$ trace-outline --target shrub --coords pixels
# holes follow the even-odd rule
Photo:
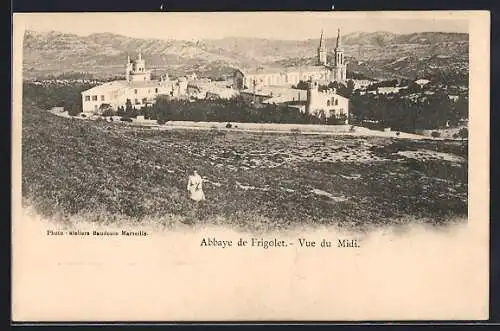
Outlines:
[[[106,117],[110,116],[114,116],[115,115],[115,111],[111,110],[113,109],[108,108],[104,110],[101,116]]]
[[[231,123],[227,123],[226,126],[226,128],[231,128],[232,127]]]
[[[76,116],[82,112],[80,108],[78,107],[70,107],[68,111],[68,114],[71,116]]]
[[[441,136],[440,132],[436,131],[433,131],[431,134],[432,137],[437,138]]]
[[[162,125],[166,123],[167,121],[164,119],[162,118],[157,120],[157,124]]]
[[[460,138],[464,139],[468,139],[468,130],[467,128],[463,128],[459,130],[458,135]]]

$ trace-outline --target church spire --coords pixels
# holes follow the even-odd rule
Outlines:
[[[141,49],[139,49],[138,58],[140,60],[142,60],[142,54]]]
[[[338,48],[336,49],[341,48],[341,35],[340,28],[338,28],[338,34],[336,44],[336,48]]]
[[[319,44],[319,46],[317,50],[317,54],[318,58],[317,59],[318,65],[326,65],[327,63],[327,53],[326,44],[324,41],[324,32],[322,28],[321,32]]]

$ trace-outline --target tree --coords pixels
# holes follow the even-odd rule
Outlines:
[[[125,110],[123,106],[119,106],[117,110],[117,111],[116,115],[119,116],[124,116],[125,114]]]
[[[158,96],[157,97],[156,102],[153,107],[153,112],[156,116],[156,118],[160,123],[160,121],[164,123],[173,117],[172,110],[172,103],[169,96],[166,96],[160,95]],[[177,106],[181,106],[183,105],[179,102],[178,101]]]
[[[355,88],[355,86],[354,81],[350,79],[350,80],[347,81],[347,89],[349,96],[349,98],[352,94]]]
[[[132,111],[133,110],[132,103],[130,99],[127,99],[126,101],[125,108],[125,112],[128,113]]]
[[[71,105],[73,106],[70,106],[68,110],[68,114],[71,116],[75,116],[82,112],[82,109],[79,107],[75,105]]]
[[[294,88],[297,89],[303,90],[307,90],[308,88],[308,83],[302,80],[300,80]]]
[[[468,129],[466,128],[461,128],[458,133],[458,135],[462,140],[463,141],[464,139],[468,139]]]

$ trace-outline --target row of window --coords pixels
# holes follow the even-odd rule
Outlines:
[[[286,75],[282,76],[275,76],[267,77],[267,81],[265,78],[254,78],[251,76],[244,78],[244,85],[249,86],[249,82],[253,83],[260,82],[268,85],[272,85],[274,84],[279,85],[283,83],[297,83],[299,80],[299,78],[304,81],[306,81],[313,78],[326,79],[326,75],[324,73],[315,74],[311,75],[304,74],[301,76],[290,76]]]
[[[331,106],[333,105],[337,106],[338,104],[338,99],[331,98],[333,99],[331,100],[327,100],[327,106]]]
[[[85,96],[85,101],[98,101],[98,97],[97,95],[94,95],[90,96]],[[105,101],[105,96],[103,95],[101,95],[100,98],[101,101]]]
[[[138,89],[134,89],[134,94],[138,94]],[[158,88],[155,88],[155,93],[158,93]],[[148,93],[151,93],[151,90],[148,90]]]
[[[98,95],[94,95],[90,96],[88,95],[86,96],[85,97],[85,101],[98,101]],[[105,96],[103,95],[100,96],[100,101],[105,101]],[[136,89],[134,89],[134,94],[138,94],[138,90]],[[158,88],[155,88],[155,93],[158,93]],[[151,90],[148,90],[148,93],[151,93]]]

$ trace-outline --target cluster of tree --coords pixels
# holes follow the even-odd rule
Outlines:
[[[346,78],[348,79],[365,80],[370,79],[370,78],[363,74],[359,72],[351,71],[348,70],[346,73]]]
[[[443,70],[437,69],[439,70],[434,70],[426,73],[425,77],[432,81],[441,83],[447,86],[451,85],[455,85],[468,86],[469,84],[469,75],[467,70]]]
[[[117,112],[109,111],[103,115],[107,116],[116,115],[126,117],[130,117],[143,116],[147,119],[157,120],[161,124],[170,121],[197,121],[263,123],[311,124],[341,124],[346,118],[328,118],[306,114],[296,108],[285,105],[264,105],[257,107],[250,105],[239,98],[235,98],[228,100],[212,100],[196,101],[178,100],[172,99],[168,96],[158,96],[155,104],[141,109],[135,110],[128,103],[124,108],[119,108]]]
[[[355,86],[353,81],[352,80],[348,80],[345,84],[337,82],[330,82],[327,86],[321,85],[318,87],[319,91],[321,91],[329,89],[335,89],[336,93],[341,96],[348,98],[350,98],[354,91]]]
[[[319,91],[323,91],[329,89],[336,89],[336,93],[347,98],[348,98],[352,95],[355,86],[353,80],[348,80],[346,84],[341,83],[337,82],[332,82],[325,86],[326,85],[319,85],[318,88]],[[291,87],[293,88],[303,90],[307,90],[309,83],[305,81],[301,80],[295,85]]]
[[[90,73],[84,72],[80,72],[73,71],[69,72],[65,72],[56,76],[52,75],[47,76],[49,80],[52,79],[80,80],[78,79],[86,80],[91,80],[95,79],[94,75]]]
[[[63,107],[71,115],[76,115],[82,111],[82,105],[81,92],[91,88],[96,85],[89,83],[75,83],[70,85],[62,84],[38,85],[31,82],[23,82],[23,97],[32,101],[41,108],[47,110],[56,107]]]
[[[366,121],[373,121],[378,123],[382,127],[391,127],[392,129],[412,132],[423,129],[437,129],[445,127],[448,124],[452,126],[458,125],[460,120],[468,118],[468,102],[466,98],[461,97],[455,102],[450,100],[446,94],[442,93],[436,93],[435,95],[427,96],[424,101],[413,101],[402,96],[394,97],[382,95],[376,95],[364,94],[366,95],[353,94],[350,99],[350,105],[351,123],[362,124]]]
[[[84,72],[71,71],[69,72],[64,72],[57,75],[51,74],[37,78],[38,81],[49,80],[81,80],[92,81],[96,80],[97,81],[106,82],[125,79],[125,76],[121,75],[108,76],[102,77],[98,77],[92,73]]]
[[[371,84],[367,88],[368,91],[375,90],[380,87],[396,87],[399,85],[399,81],[397,79],[393,79],[391,80],[386,80]]]

